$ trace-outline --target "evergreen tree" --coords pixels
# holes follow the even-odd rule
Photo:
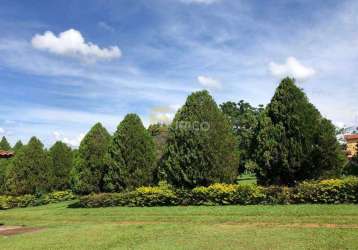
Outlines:
[[[143,125],[139,117],[135,114],[128,114],[119,125],[113,137],[109,148],[110,164],[108,164],[107,173],[104,180],[107,191],[118,191],[124,189],[132,189],[141,186],[153,184],[153,174],[156,166],[155,157],[155,148],[153,140],[149,133]]]
[[[226,102],[220,105],[220,107],[223,112],[229,119],[232,125],[234,133],[237,137],[238,143],[238,149],[240,153],[240,158],[239,173],[242,173],[246,170],[251,171],[251,168],[255,165],[253,157],[254,152],[256,147],[254,143],[255,133],[258,123],[258,118],[259,114],[263,109],[262,105],[257,108],[253,107],[248,103],[242,100],[237,103],[233,102]]]
[[[7,178],[6,184],[7,188],[11,193],[18,194],[31,194],[47,192],[51,189],[51,171],[50,171],[52,162],[50,158],[44,149],[43,145],[40,140],[35,137],[32,137],[27,145],[22,147],[16,154],[11,164]]]
[[[168,181],[175,186],[188,187],[190,188],[201,185],[208,185],[214,182],[233,182],[237,175],[237,167],[239,162],[236,139],[232,131],[230,123],[207,91],[200,91],[192,94],[188,97],[185,104],[177,113],[169,130],[169,137],[167,143],[166,151],[163,157],[162,166],[162,172]]]
[[[343,166],[341,151],[339,149],[333,126],[328,120],[322,118],[319,112],[308,100],[303,91],[296,86],[293,79],[285,78],[280,84],[267,108],[260,117],[258,128],[258,135],[256,141],[257,148],[255,157],[258,167],[256,171],[259,183],[266,184],[279,184],[292,185],[297,181],[308,179],[315,179],[327,174],[337,174]]]
[[[50,148],[49,153],[52,160],[52,177],[53,175],[52,185],[53,189],[58,190],[65,190],[69,188],[70,182],[70,174],[73,164],[73,156],[71,148],[61,141],[58,141]]]
[[[103,180],[108,149],[111,137],[107,130],[103,127],[101,123],[96,123],[91,129],[83,139],[81,142],[74,165],[74,168],[71,175],[72,183],[74,190],[78,193],[84,194],[88,194],[92,192],[99,192],[103,190]]]
[[[20,140],[18,141],[17,141],[13,148],[13,150],[15,153],[18,152],[23,145],[23,144],[21,140]]]
[[[3,150],[8,151],[12,148],[11,147],[7,140],[5,136],[3,136],[0,142],[0,150]]]

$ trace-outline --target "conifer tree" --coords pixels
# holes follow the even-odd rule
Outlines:
[[[192,94],[188,97],[183,107],[177,112],[169,130],[169,137],[167,143],[166,149],[161,166],[161,172],[170,183],[176,186],[190,188],[201,185],[208,185],[214,182],[231,182],[237,177],[237,168],[239,162],[237,148],[237,142],[227,117],[222,113],[213,99],[207,91],[199,91]]]
[[[73,154],[71,148],[61,141],[58,141],[50,148],[49,153],[52,160],[52,174],[53,178],[52,183],[52,188],[55,190],[67,190],[70,186],[70,173],[73,166]]]
[[[278,87],[272,99],[259,119],[258,134],[256,141],[257,148],[255,156],[258,167],[256,171],[259,183],[264,184],[276,184],[293,185],[295,182],[307,179],[314,179],[329,173],[331,174],[339,172],[343,165],[341,152],[339,149],[333,126],[329,121],[323,118],[319,112],[308,100],[303,91],[296,86],[293,79],[284,78]]]
[[[3,136],[0,142],[0,150],[4,150],[7,151],[11,149],[11,147],[7,140],[5,136]]]
[[[7,188],[11,193],[18,194],[30,194],[41,193],[46,192],[51,190],[51,165],[52,163],[50,158],[44,149],[44,147],[40,140],[35,137],[32,137],[27,145],[22,147],[16,154],[11,164],[7,178],[6,184]]]
[[[74,168],[71,174],[71,183],[75,192],[83,194],[88,194],[92,192],[99,192],[103,190],[103,180],[108,149],[111,137],[107,130],[103,127],[101,123],[96,123],[86,135],[81,142],[74,165]]]
[[[18,141],[17,141],[13,148],[12,148],[15,153],[20,150],[20,149],[23,145],[22,141],[20,140]]]
[[[143,125],[137,114],[128,114],[119,125],[112,139],[109,149],[110,162],[107,168],[107,173],[105,176],[104,181],[107,191],[118,191],[124,189],[132,189],[141,186],[153,184],[153,175],[155,170],[156,162],[155,146],[152,138]]]

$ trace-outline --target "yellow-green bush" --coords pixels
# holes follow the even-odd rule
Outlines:
[[[163,206],[186,205],[232,205],[277,204],[325,203],[358,203],[358,177],[350,177],[343,179],[329,180],[302,182],[295,187],[273,186],[267,187],[263,187],[252,184],[214,184],[207,187],[197,187],[191,190],[185,189],[175,189],[164,184],[156,187],[141,187],[132,192],[105,194],[94,194],[87,196],[81,197],[79,202],[72,205],[74,207],[95,207],[118,206]]]
[[[303,182],[298,185],[293,189],[292,194],[292,203],[326,203],[330,204],[349,203],[358,203],[358,178],[354,177],[350,177],[343,179],[336,179],[316,181],[307,182]]]
[[[0,209],[8,209],[18,207],[24,207],[33,206],[44,205],[46,204],[72,200],[76,198],[74,194],[70,191],[58,191],[54,192],[38,196],[34,195],[23,195],[19,196],[5,195],[1,195],[0,198]]]

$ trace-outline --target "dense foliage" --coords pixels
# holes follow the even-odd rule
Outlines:
[[[11,165],[7,176],[6,187],[7,191],[14,194],[32,194],[48,192],[52,189],[52,182],[51,184],[52,176],[52,164],[51,159],[48,154],[44,149],[44,147],[40,140],[35,137],[32,137],[27,145],[22,147],[16,154],[15,158],[11,161]]]
[[[256,131],[258,124],[258,118],[260,113],[263,109],[261,105],[259,108],[252,107],[249,103],[242,100],[237,103],[229,101],[224,103],[220,105],[222,111],[229,119],[232,125],[234,133],[237,137],[238,143],[238,150],[240,153],[240,158],[239,173],[243,173],[245,171],[251,171],[255,166],[255,160],[253,156],[256,147],[255,143]]]
[[[302,90],[297,87],[292,79],[286,78],[279,85],[274,96],[264,112],[260,115],[257,131],[255,160],[257,164],[256,172],[259,183],[265,184],[292,185],[296,182],[308,179],[316,179],[325,176],[335,176],[339,175],[345,160],[335,135],[335,129],[331,122],[323,118],[319,112],[308,100]]]
[[[4,192],[5,191],[6,177],[11,161],[11,159],[0,159],[0,193]],[[7,140],[5,136],[3,136],[0,142],[0,150],[3,150],[8,151],[11,147]]]
[[[99,192],[104,190],[103,186],[103,178],[106,171],[105,166],[107,162],[107,157],[108,149],[111,138],[110,134],[107,131],[100,123],[96,123],[86,135],[81,142],[75,161],[73,170],[71,174],[72,184],[74,191],[81,194],[87,194],[93,192]]]
[[[51,167],[52,165],[52,189],[57,190],[66,190],[70,188],[70,173],[72,169],[73,163],[73,153],[70,147],[62,142],[58,141],[50,148],[49,152],[52,162]]]
[[[137,114],[128,114],[119,125],[111,141],[109,148],[109,156],[110,160],[107,166],[106,173],[104,177],[104,188],[108,191],[116,191],[126,189],[132,189],[144,185],[148,185],[152,184],[156,165],[155,146],[152,138],[143,125]]]
[[[325,204],[358,203],[358,178],[351,177],[344,179],[337,179],[317,181],[308,181],[301,183],[295,187],[275,186],[264,187],[251,184],[213,184],[207,187],[197,187],[191,190],[179,189],[175,189],[167,185],[163,184],[156,187],[142,187],[130,192],[96,194],[80,197],[79,201],[71,205],[71,207],[97,207],[120,206],[152,206],[187,205],[238,205],[273,204],[300,204],[304,203]]]
[[[47,194],[39,195],[40,196],[28,194],[20,196],[2,195],[0,195],[0,210],[13,208],[22,207],[36,206],[59,202],[65,201],[69,201],[74,199],[77,197],[70,191],[55,191],[57,192],[52,192]]]
[[[176,186],[189,187],[193,187],[201,185],[208,185],[214,182],[232,182],[237,175],[238,160],[237,143],[229,122],[226,117],[220,110],[215,102],[207,91],[200,91],[192,94],[188,97],[185,104],[177,113],[169,130],[169,136],[165,153],[163,157],[162,168],[162,173],[167,180],[172,184]]]
[[[152,124],[146,130],[137,114],[128,114],[118,126],[113,138],[100,123],[95,124],[83,139],[78,149],[74,149],[61,142],[56,142],[48,151],[35,136],[25,146],[19,140],[12,149],[5,136],[0,140],[0,150],[12,150],[15,154],[14,158],[0,159],[0,193],[11,195],[31,194],[37,196],[51,191],[71,189],[78,194],[85,194],[107,192],[122,192],[118,194],[102,194],[98,196],[89,196],[82,199],[104,199],[110,203],[131,206],[183,204],[229,204],[290,203],[317,200],[323,202],[322,190],[339,190],[347,194],[345,180],[337,185],[303,181],[335,178],[344,175],[358,175],[358,156],[353,157],[347,165],[342,146],[337,141],[335,128],[329,120],[325,119],[311,103],[301,89],[296,86],[293,79],[287,78],[281,82],[269,104],[264,108],[260,105],[257,109],[244,101],[223,103],[219,108],[207,91],[193,92],[176,114],[172,124]],[[247,185],[231,185],[243,171],[255,172],[259,184],[267,187],[259,187]],[[173,189],[168,186],[137,188],[141,186],[155,185],[162,180],[179,189]],[[349,198],[338,198],[340,202]],[[309,192],[311,198],[306,197]]]
[[[4,150],[7,151],[11,149],[11,147],[7,140],[5,136],[3,136],[0,142],[0,150]]]

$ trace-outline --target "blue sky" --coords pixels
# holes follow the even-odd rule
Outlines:
[[[310,99],[324,115],[337,124],[356,125],[358,114],[358,15],[358,1],[306,0],[137,0],[60,1],[40,0],[15,1],[0,0],[0,135],[4,135],[13,143],[20,138],[25,142],[33,135],[37,136],[48,146],[58,139],[76,146],[82,137],[95,122],[100,121],[112,132],[127,113],[134,112],[140,115],[145,125],[160,120],[170,120],[176,110],[191,92],[205,88],[209,90],[219,104],[227,100],[238,101],[243,99],[255,105],[268,103],[280,79],[286,75],[295,77]]]

